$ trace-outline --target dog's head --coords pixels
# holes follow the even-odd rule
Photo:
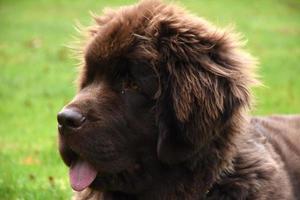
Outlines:
[[[96,25],[89,29],[89,36],[83,50],[83,64],[79,79],[79,88],[76,97],[58,113],[59,131],[59,150],[64,161],[70,168],[70,178],[72,187],[76,190],[82,190],[87,187],[109,190],[138,192],[148,187],[156,177],[160,176],[165,166],[170,166],[187,161],[200,152],[216,137],[224,137],[220,134],[227,128],[233,129],[232,123],[239,124],[240,116],[243,109],[249,105],[249,85],[253,80],[250,68],[253,63],[251,57],[239,50],[240,45],[236,36],[225,30],[217,29],[201,18],[196,18],[173,6],[165,5],[157,1],[146,0],[137,5],[125,7],[115,11],[109,11],[101,17],[95,17]]]

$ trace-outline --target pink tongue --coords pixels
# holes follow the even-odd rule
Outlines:
[[[70,168],[69,175],[71,187],[76,191],[81,191],[88,187],[94,180],[96,178],[97,172],[88,162],[84,161],[79,159],[79,160],[76,161],[72,163]]]

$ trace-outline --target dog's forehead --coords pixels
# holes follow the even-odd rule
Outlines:
[[[140,14],[142,13],[137,11],[137,6],[129,6],[122,9],[123,10],[111,11],[115,13],[107,19],[107,17],[101,16],[95,19],[97,23],[93,30],[93,34],[92,38],[88,44],[84,53],[85,55],[85,59],[87,63],[97,63],[108,62],[109,60],[113,60],[118,57],[126,55],[127,51],[133,46],[137,38],[137,35],[143,34],[144,26],[146,26],[145,20],[145,16]],[[105,15],[112,15],[111,13],[107,14]],[[101,20],[102,18],[107,20]]]
[[[124,55],[125,51],[129,48],[132,43],[133,40],[131,32],[129,29],[124,29],[124,27],[119,27],[121,28],[115,30],[113,29],[117,27],[111,27],[111,26],[106,29],[100,29],[98,33],[95,37],[90,43],[87,48],[84,56],[86,64],[91,66],[105,64],[114,62],[114,61],[122,55]]]
[[[119,67],[120,60],[130,60],[141,61],[149,63],[151,62],[151,66],[155,66],[155,63],[158,59],[159,55],[155,43],[155,38],[158,37],[152,30],[158,30],[157,24],[161,19],[156,17],[161,14],[159,13],[164,7],[157,1],[147,1],[142,1],[138,4],[133,6],[127,6],[117,10],[110,10],[103,15],[95,18],[96,24],[89,29],[89,36],[82,50],[82,63],[81,72],[78,77],[79,88],[81,88],[93,79],[95,72],[105,70],[113,70],[114,66]],[[157,23],[152,23],[154,21]]]

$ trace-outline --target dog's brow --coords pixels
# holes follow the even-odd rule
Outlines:
[[[97,58],[91,51],[87,51],[85,55],[85,61],[87,69],[87,72],[92,71],[92,72],[96,72],[99,74],[117,71],[121,70],[120,69],[119,62],[120,64],[120,59],[116,58],[112,58],[104,60],[100,58]]]

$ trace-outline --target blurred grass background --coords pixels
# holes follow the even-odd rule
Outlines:
[[[104,6],[115,6],[132,3],[136,1],[113,0],[109,1],[91,0],[80,1],[76,0],[32,0],[20,1],[14,0],[6,1],[0,0],[0,148],[0,200],[25,199],[70,199],[71,192],[68,181],[67,170],[58,156],[56,140],[56,114],[64,104],[70,100],[74,94],[75,88],[73,84],[76,74],[76,62],[65,45],[72,42],[72,37],[75,33],[74,26],[76,19],[85,25],[89,25],[91,21],[88,10],[99,14]],[[261,61],[259,72],[266,87],[255,88],[255,94],[257,98],[257,105],[252,113],[262,115],[276,113],[300,113],[300,107],[300,4],[298,0],[202,0],[183,0],[179,2],[198,15],[206,18],[218,25],[223,27],[229,24],[234,24],[239,32],[243,33],[248,40],[247,49]]]

